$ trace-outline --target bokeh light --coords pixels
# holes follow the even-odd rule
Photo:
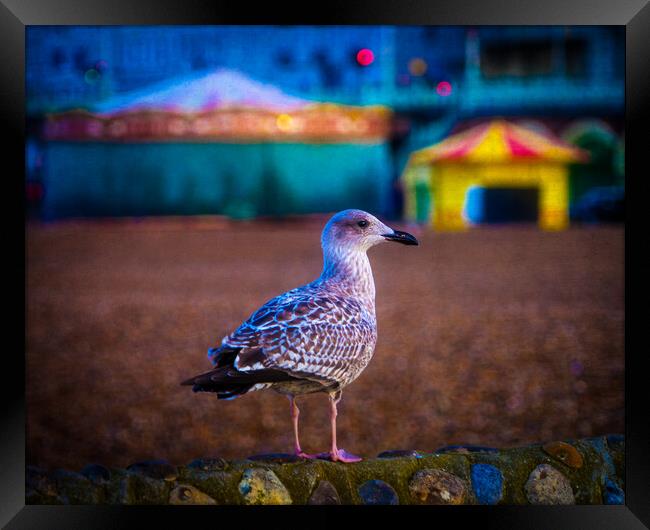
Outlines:
[[[421,76],[425,74],[427,70],[428,65],[424,59],[417,57],[419,58],[414,58],[409,61],[408,66],[409,72],[414,76]]]
[[[92,68],[86,71],[84,75],[84,79],[87,84],[94,84],[99,80],[101,76],[99,72],[96,69]]]
[[[450,83],[446,81],[440,81],[436,87],[436,90],[437,94],[444,97],[449,96],[452,92],[452,87]]]
[[[358,63],[362,66],[368,66],[373,63],[375,58],[371,49],[363,48],[357,52],[356,59]]]
[[[286,114],[281,114],[277,117],[276,122],[277,128],[282,131],[285,132],[292,130],[293,126],[293,119],[290,115]]]

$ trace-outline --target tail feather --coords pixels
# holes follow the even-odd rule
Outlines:
[[[241,349],[242,348],[235,348],[227,346],[217,346],[219,347],[210,348],[208,351],[208,358],[214,367],[220,367],[230,365],[234,362],[236,356]]]
[[[239,371],[232,367],[219,367],[212,370],[193,377],[182,382],[181,385],[192,385],[193,392],[212,392],[217,394],[218,399],[232,399],[248,392],[254,385],[294,380],[296,379],[283,371],[269,369],[246,372]]]

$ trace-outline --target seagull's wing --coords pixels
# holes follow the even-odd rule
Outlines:
[[[353,369],[376,340],[375,326],[361,305],[354,300],[342,297],[295,290],[269,301],[257,311],[233,333],[225,338],[212,362],[217,366],[231,363],[238,371],[247,372],[262,370],[280,370],[292,375],[322,381],[337,381],[346,370]]]

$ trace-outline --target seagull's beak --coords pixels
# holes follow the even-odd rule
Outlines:
[[[419,245],[418,240],[412,235],[406,232],[394,230],[392,233],[386,234],[382,234],[382,237],[389,241],[393,241],[401,243],[407,245]]]

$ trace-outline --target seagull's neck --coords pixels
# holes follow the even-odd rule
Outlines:
[[[339,289],[349,295],[359,297],[374,310],[375,288],[371,266],[365,250],[341,248],[324,248],[324,265],[322,273],[318,281]]]

